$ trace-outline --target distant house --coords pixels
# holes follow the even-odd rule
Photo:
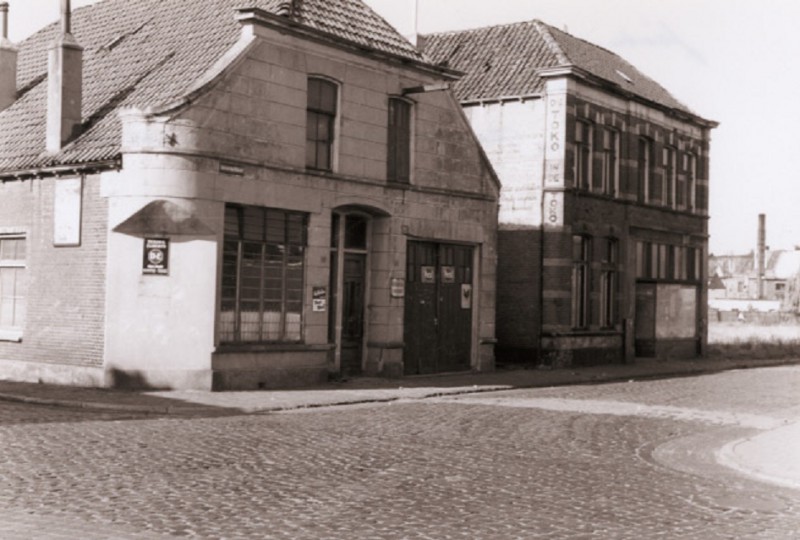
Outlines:
[[[754,253],[743,255],[713,255],[709,257],[709,275],[717,277],[724,285],[725,291],[724,298],[731,300],[753,300],[758,299],[770,301],[780,301],[782,310],[790,310],[791,299],[789,294],[794,282],[800,275],[800,250],[769,250],[765,252],[764,263],[764,274],[761,279],[763,290],[759,299],[759,287],[758,264]]]
[[[498,181],[448,84],[458,79],[457,72],[432,64],[360,0],[135,0],[106,0],[68,14],[14,48],[3,35],[0,50],[0,378],[78,384],[210,389],[251,389],[310,384],[363,373],[390,376],[493,368]]]
[[[628,361],[637,356],[692,356],[702,353],[707,340],[706,275],[710,132],[717,124],[691,111],[657,83],[616,54],[539,21],[428,35],[422,40],[424,50],[435,63],[467,73],[453,87],[501,180],[497,319],[498,359],[568,365]]]

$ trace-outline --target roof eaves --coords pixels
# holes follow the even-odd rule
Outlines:
[[[420,71],[453,80],[457,80],[463,76],[462,72],[398,54],[384,51],[340,37],[334,34],[313,28],[292,19],[271,13],[259,8],[249,7],[239,9],[236,17],[241,24],[259,26],[273,29],[295,36],[360,54],[366,54],[380,60],[402,65]]]
[[[543,93],[525,93],[527,94],[499,96],[488,98],[476,98],[461,100],[460,102],[462,106],[481,105],[495,103],[505,103],[518,101],[523,102],[531,100],[540,99],[543,97]]]
[[[81,174],[88,174],[111,170],[119,170],[122,164],[120,156],[112,159],[76,164],[49,166],[25,169],[6,171],[0,171],[0,181],[3,182],[35,178]]]

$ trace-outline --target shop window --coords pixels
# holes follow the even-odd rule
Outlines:
[[[599,183],[598,188],[602,193],[613,196],[617,194],[618,186],[618,150],[619,144],[617,131],[607,128],[602,128],[600,140],[601,146],[599,153],[601,162]]]
[[[403,99],[391,98],[389,102],[387,178],[390,182],[407,184],[410,180],[411,149],[411,104]]]
[[[308,78],[307,107],[306,156],[306,166],[311,169],[331,171],[333,167],[333,153],[337,112],[338,88],[335,83],[319,78]]]
[[[575,148],[573,169],[574,171],[574,181],[577,188],[587,190],[591,187],[592,154],[592,135],[591,124],[584,121],[577,121],[575,125]]]
[[[619,242],[614,238],[608,238],[605,242],[605,247],[601,273],[600,310],[600,327],[612,327],[616,324],[618,311],[617,302],[618,276]]]
[[[0,339],[9,340],[21,340],[26,311],[27,276],[26,271],[26,240],[24,236],[0,236]]]
[[[226,219],[223,255],[220,341],[228,343],[299,342],[302,338],[302,324],[305,250],[307,233],[307,214],[250,206],[228,205],[226,209]]]
[[[590,273],[591,249],[591,238],[586,236],[578,235],[573,235],[572,240],[573,261],[572,268],[572,300],[571,304],[572,324],[573,328],[584,328],[588,327],[589,300],[591,278]]]

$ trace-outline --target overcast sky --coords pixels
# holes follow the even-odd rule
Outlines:
[[[710,245],[712,253],[747,252],[756,245],[757,214],[767,213],[767,240],[771,248],[791,248],[800,244],[800,174],[793,159],[800,158],[800,145],[795,146],[795,132],[800,122],[800,99],[796,93],[800,85],[800,33],[795,29],[800,17],[800,3],[796,0],[768,0],[758,3],[747,0],[365,0],[404,35],[414,31],[414,5],[419,2],[418,29],[421,33],[461,29],[533,19],[538,19],[616,52],[662,85],[701,116],[721,122],[721,126],[712,132]],[[9,0],[11,7],[10,38],[16,42],[58,17],[59,0]],[[94,0],[73,0],[73,7],[89,4]]]

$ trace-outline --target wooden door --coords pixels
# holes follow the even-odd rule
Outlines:
[[[341,375],[346,376],[357,375],[361,373],[364,331],[364,311],[366,256],[362,254],[345,254],[343,274],[342,293],[341,365]]]

